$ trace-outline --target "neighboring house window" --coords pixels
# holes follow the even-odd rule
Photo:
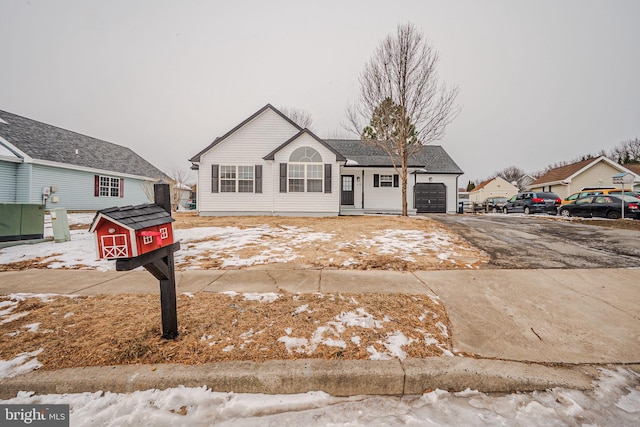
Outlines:
[[[168,238],[168,229],[165,227],[160,229],[160,235],[163,240]]]
[[[97,197],[123,197],[124,189],[124,179],[106,176],[95,175],[95,188],[94,195]]]
[[[299,147],[290,155],[288,167],[288,192],[323,192],[323,187],[324,173],[325,167],[322,162],[322,157],[318,151],[310,147]]]

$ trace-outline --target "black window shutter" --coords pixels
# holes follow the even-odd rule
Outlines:
[[[287,191],[287,163],[280,163],[280,192],[282,193],[286,193]]]
[[[332,191],[331,185],[332,179],[332,165],[330,164],[325,164],[324,167],[324,192],[327,193],[331,193]]]
[[[255,165],[255,193],[262,193],[262,165]]]
[[[99,175],[94,175],[94,195],[95,197],[99,197],[100,195],[100,179]]]
[[[218,173],[219,169],[219,165],[215,164],[213,164],[211,170],[211,192],[214,193],[218,193],[218,178],[219,174]]]
[[[373,186],[375,187],[379,187],[380,183],[379,185],[379,174],[374,174],[374,182]]]
[[[393,177],[393,186],[395,187],[399,187],[399,176],[398,174],[394,174]]]
[[[119,197],[122,198],[124,197],[124,178],[120,178],[119,187]]]

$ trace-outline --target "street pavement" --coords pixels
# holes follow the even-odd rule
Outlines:
[[[281,292],[300,293],[323,292],[426,294],[438,296],[444,304],[450,317],[454,349],[468,356],[380,361],[339,361],[307,360],[258,362],[225,362],[196,366],[173,365],[97,367],[35,372],[0,380],[0,399],[14,396],[20,390],[53,393],[96,391],[128,392],[139,389],[205,385],[215,391],[266,393],[296,393],[319,390],[335,395],[381,394],[386,395],[419,394],[428,389],[463,390],[467,388],[488,392],[528,391],[560,387],[587,389],[598,374],[597,367],[621,365],[640,372],[640,269],[463,270],[410,272],[276,269],[270,267],[239,270],[178,271],[176,275],[177,293],[258,292]],[[21,293],[47,293],[85,295],[131,293],[159,293],[158,281],[145,271],[26,270],[0,273],[0,294]]]

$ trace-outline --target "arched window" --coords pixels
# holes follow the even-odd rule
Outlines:
[[[322,162],[322,158],[319,152],[313,148],[304,146],[305,147],[300,147],[293,151],[290,157],[289,162],[309,162],[320,163]]]
[[[322,157],[318,151],[310,147],[300,147],[293,151],[289,158],[288,179],[290,192],[323,192],[323,168]]]

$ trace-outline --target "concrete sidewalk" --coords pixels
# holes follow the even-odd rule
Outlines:
[[[136,388],[164,388],[179,385],[206,385],[216,391],[287,393],[323,390],[335,395],[374,394],[413,394],[436,388],[455,390],[470,388],[485,391],[531,390],[555,387],[587,388],[597,374],[596,365],[640,364],[640,285],[640,269],[542,270],[482,270],[397,272],[277,269],[181,271],[176,276],[178,293],[221,292],[285,292],[298,293],[323,292],[431,294],[441,298],[451,319],[453,344],[456,351],[474,354],[474,358],[452,357],[384,362],[303,360],[260,363],[246,362],[229,362],[197,367],[173,365],[155,367],[133,366],[90,368],[52,372],[36,371],[26,375],[0,380],[0,398],[11,396],[18,390],[32,390],[43,393],[106,390],[130,391]],[[0,294],[24,292],[90,295],[116,293],[159,293],[157,281],[146,271],[106,272],[71,270],[30,270],[0,273]]]

